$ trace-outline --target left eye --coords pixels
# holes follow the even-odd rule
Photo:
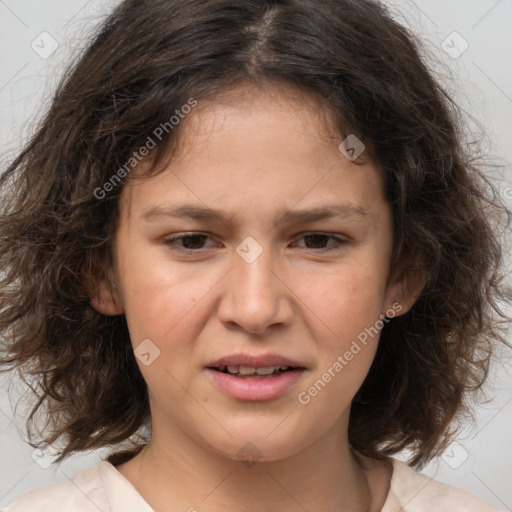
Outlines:
[[[306,247],[314,250],[327,251],[334,250],[338,248],[347,241],[339,237],[327,234],[319,233],[311,233],[311,234],[302,235],[301,239],[305,240],[309,240],[309,244],[306,242]],[[334,247],[325,247],[325,245],[329,239],[333,239],[335,242]],[[323,247],[311,247],[311,245],[320,245]]]
[[[209,235],[201,233],[189,233],[187,234],[179,235],[165,240],[164,243],[169,246],[178,251],[185,252],[195,252],[204,248],[204,242],[208,239],[212,239]],[[299,240],[303,240],[307,243],[302,247],[305,248],[320,251],[329,251],[337,249],[346,242],[346,240],[336,236],[320,233],[310,233],[302,236]],[[329,239],[335,240],[334,246],[326,247]],[[313,247],[318,245],[321,247]]]

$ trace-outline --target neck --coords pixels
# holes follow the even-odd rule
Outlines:
[[[117,468],[134,486],[156,512],[197,511],[221,512],[227,510],[243,510],[249,512],[274,512],[286,510],[364,511],[381,510],[375,504],[383,497],[372,496],[367,469],[362,467],[361,458],[353,453],[346,440],[329,431],[312,445],[289,457],[274,461],[244,461],[232,459],[207,449],[183,433],[161,436],[159,430],[154,428],[151,442],[136,457]]]

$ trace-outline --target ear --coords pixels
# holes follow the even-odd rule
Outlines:
[[[109,279],[102,279],[93,281],[91,299],[91,306],[96,310],[104,315],[111,316],[120,315],[124,313],[124,308],[121,299],[118,287],[115,283],[111,284]]]
[[[404,257],[396,266],[391,276],[386,290],[385,311],[394,310],[394,316],[399,316],[408,312],[413,306],[424,288],[428,276],[422,266],[418,264],[418,258]]]
[[[124,309],[122,301],[119,287],[116,283],[116,279],[109,272],[99,268],[96,264],[90,262],[88,267],[84,272],[87,287],[90,299],[90,303],[93,308],[100,313],[109,316],[120,315],[124,313]]]

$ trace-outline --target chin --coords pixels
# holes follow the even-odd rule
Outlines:
[[[233,438],[224,436],[220,442],[210,440],[210,446],[216,453],[232,460],[245,462],[248,468],[258,462],[268,462],[281,460],[291,456],[307,446],[307,443],[303,440],[295,439],[293,431],[288,432],[282,431],[278,433],[276,427],[276,422],[269,428],[257,427],[253,422],[252,428],[243,430],[228,430],[233,436]]]

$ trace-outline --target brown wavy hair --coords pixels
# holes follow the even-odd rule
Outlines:
[[[67,71],[37,132],[0,178],[0,332],[2,336],[1,369],[17,369],[38,396],[27,423],[32,446],[63,441],[59,461],[75,452],[110,446],[119,447],[129,439],[138,451],[150,436],[150,414],[147,387],[136,364],[124,315],[106,317],[92,308],[87,276],[108,280],[113,263],[112,240],[117,227],[119,194],[129,175],[105,194],[99,191],[160,126],[192,98],[201,101],[241,84],[289,84],[318,99],[335,118],[341,138],[350,132],[362,139],[383,172],[386,196],[393,213],[394,242],[392,268],[405,256],[412,256],[427,278],[419,298],[407,314],[392,319],[383,329],[375,360],[351,407],[349,441],[361,454],[382,459],[408,447],[413,452],[409,464],[421,467],[446,447],[455,434],[454,421],[470,412],[467,395],[483,386],[496,345],[506,342],[502,333],[502,231],[510,225],[510,215],[464,138],[461,112],[425,64],[423,44],[375,0],[126,0],[105,20],[83,54]],[[180,125],[167,132],[152,153],[153,171],[176,143]]]

